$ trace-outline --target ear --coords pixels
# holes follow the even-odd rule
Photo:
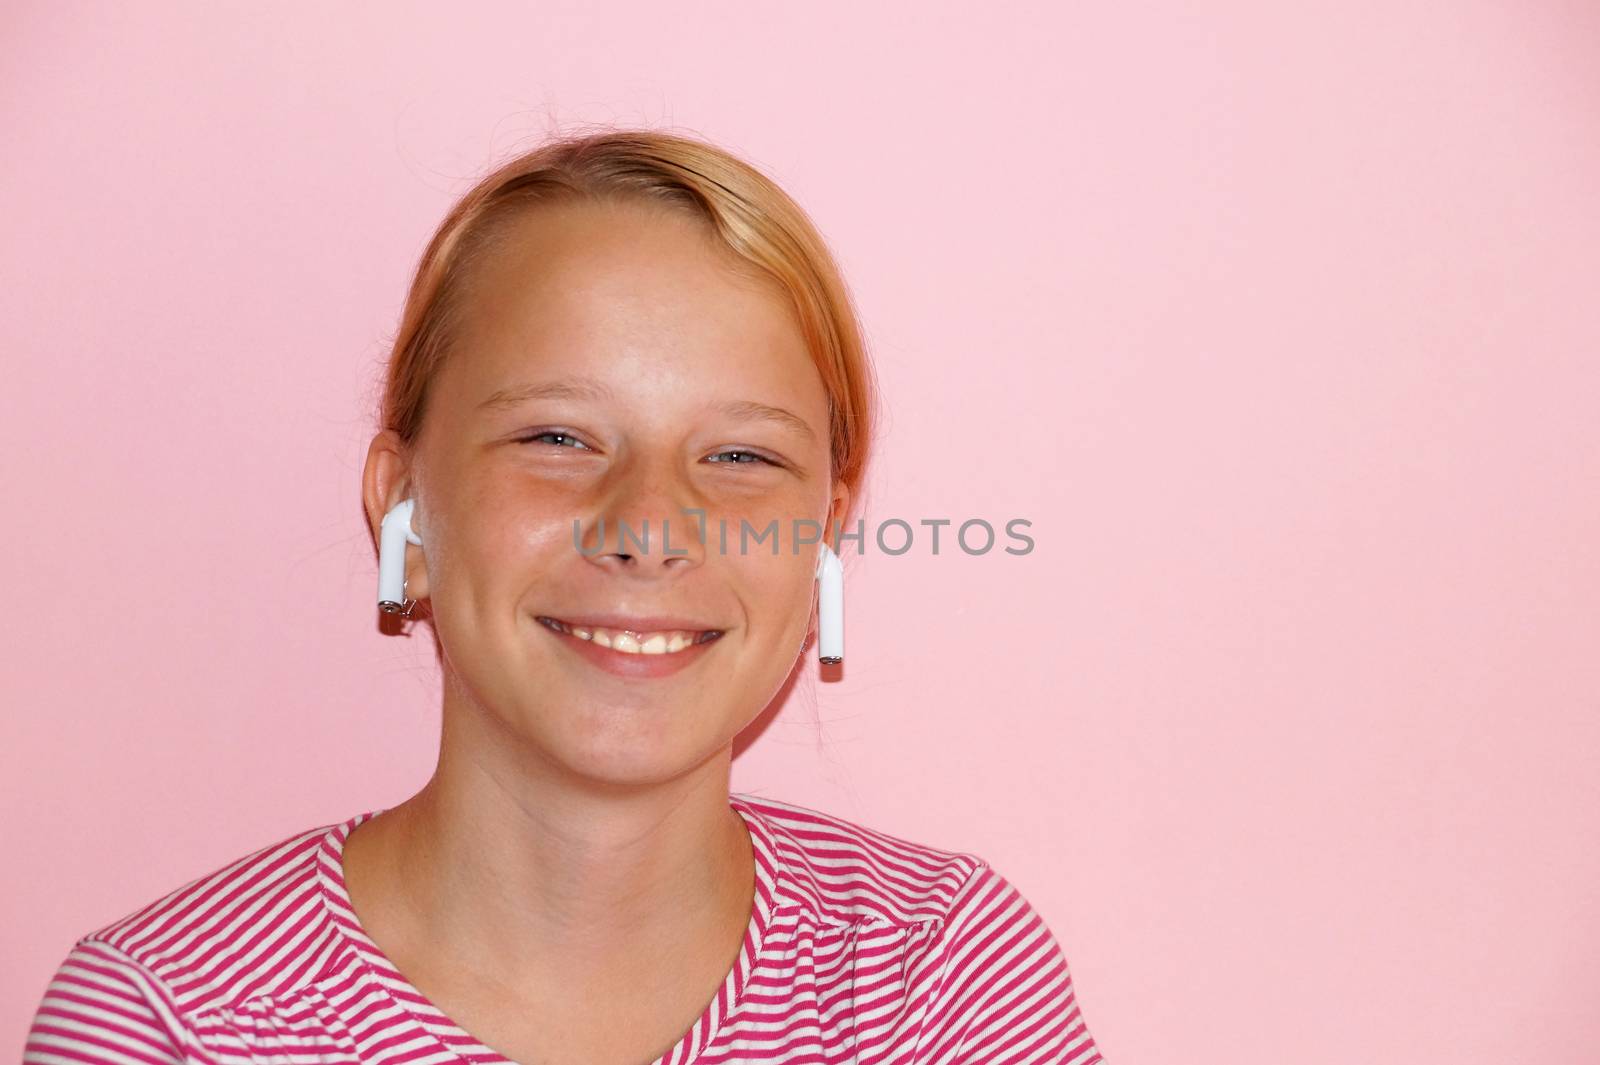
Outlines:
[[[414,494],[415,482],[411,448],[392,430],[386,429],[376,435],[369,446],[362,482],[362,498],[375,550],[379,541],[382,520],[392,507]],[[424,600],[430,593],[424,548],[407,543],[405,547],[406,595],[412,600]],[[412,518],[412,529],[427,543],[420,501]]]
[[[830,539],[835,521],[842,523],[849,510],[851,495],[849,487],[841,481],[834,484],[823,539],[836,554],[838,554],[838,539]],[[841,532],[849,532],[841,524]]]

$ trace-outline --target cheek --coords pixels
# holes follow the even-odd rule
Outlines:
[[[807,559],[814,567],[819,541],[828,535],[821,518],[827,508],[824,495],[811,500],[801,486],[790,485],[783,491],[758,491],[753,488],[743,498],[718,500],[707,515],[705,530],[707,551],[726,556],[737,564],[753,563],[752,570],[762,567],[766,571],[752,574],[751,579],[780,592],[809,575]],[[804,570],[797,578],[792,570]]]
[[[807,566],[800,560],[786,555],[775,557],[764,555],[744,559],[745,581],[749,590],[753,625],[762,638],[780,646],[791,634],[797,644],[809,620],[813,586]]]
[[[545,551],[553,546],[570,545],[573,515],[583,513],[582,500],[561,485],[517,475],[512,471],[503,471],[498,475],[484,478],[468,495],[466,502],[472,509],[473,522],[482,529],[481,538],[499,554],[512,555]]]
[[[473,586],[473,599],[480,600],[524,588],[531,575],[546,569],[561,551],[572,552],[570,511],[553,505],[550,498],[502,484],[462,491],[452,502],[447,568],[456,578]]]

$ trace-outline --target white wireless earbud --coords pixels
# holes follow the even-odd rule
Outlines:
[[[843,654],[843,605],[842,562],[827,544],[823,542],[815,576],[820,584],[818,614],[818,650],[820,662],[827,664],[841,663]]]
[[[415,500],[407,498],[391,508],[382,519],[379,543],[379,574],[378,607],[387,614],[403,611],[408,615],[414,602],[406,598],[405,564],[405,543],[421,545],[421,538],[412,530],[411,521]]]

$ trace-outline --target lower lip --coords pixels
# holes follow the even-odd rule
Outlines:
[[[659,678],[673,675],[699,660],[714,646],[724,638],[726,634],[709,641],[692,645],[676,652],[657,654],[633,653],[615,650],[566,632],[559,631],[541,622],[534,623],[592,664],[614,675],[630,678]]]

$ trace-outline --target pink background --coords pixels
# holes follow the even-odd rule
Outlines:
[[[3,20],[0,464],[4,584],[0,797],[4,834],[1,1044],[17,1047],[52,969],[80,934],[278,837],[402,800],[426,780],[436,749],[438,688],[427,641],[378,634],[373,560],[357,494],[377,373],[417,253],[448,205],[493,160],[537,140],[551,122],[644,124],[706,135],[765,167],[809,209],[837,251],[865,318],[888,409],[866,517],[1031,519],[1034,553],[847,558],[850,665],[841,684],[805,679],[736,765],[733,786],[819,807],[891,833],[985,856],[1029,897],[1065,946],[1089,1029],[1116,1063],[1592,1063],[1600,1052],[1600,186],[1600,12],[1590,3],[1321,0],[1310,3],[1083,5],[774,4],[272,5],[12,4]]]

